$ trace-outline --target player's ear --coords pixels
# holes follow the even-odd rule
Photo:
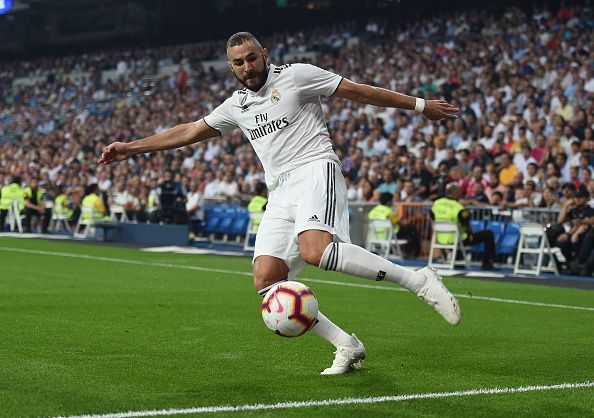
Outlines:
[[[265,61],[267,65],[269,64],[268,59],[269,58],[267,49],[265,48],[262,49],[262,54]]]
[[[229,67],[234,75],[236,75],[235,71],[234,70],[231,62],[229,60],[228,63]]]

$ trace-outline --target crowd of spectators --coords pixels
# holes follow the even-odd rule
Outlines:
[[[594,207],[594,14],[588,2],[577,6],[536,6],[529,14],[512,7],[499,16],[477,10],[436,16],[397,27],[379,19],[362,26],[352,22],[307,32],[276,34],[261,40],[271,53],[272,61],[280,65],[286,53],[318,52],[312,63],[358,81],[425,98],[444,98],[463,110],[456,120],[432,122],[413,112],[362,105],[333,98],[322,103],[334,147],[342,162],[351,201],[376,202],[382,192],[391,192],[399,202],[431,201],[443,195],[447,182],[457,182],[463,191],[462,203],[510,208],[533,207],[567,211],[576,205],[575,195],[586,195],[588,205]],[[178,150],[139,156],[119,165],[98,166],[96,162],[102,148],[110,142],[135,140],[205,116],[240,86],[229,71],[221,73],[202,66],[205,59],[224,59],[224,41],[197,45],[114,51],[101,51],[80,55],[0,64],[0,186],[9,182],[12,175],[20,175],[26,183],[36,178],[50,197],[57,186],[65,189],[73,206],[80,202],[86,186],[97,183],[101,191],[112,199],[125,192],[130,200],[122,203],[135,212],[153,211],[151,196],[168,168],[184,189],[199,193],[203,199],[236,200],[249,198],[264,178],[261,164],[240,131]],[[154,79],[160,66],[180,64],[178,74]],[[35,84],[12,87],[16,78],[26,76],[40,77]],[[71,71],[86,71],[91,75],[76,82],[63,77]],[[117,70],[117,78],[101,84],[102,70]]]

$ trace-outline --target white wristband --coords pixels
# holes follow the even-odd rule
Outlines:
[[[425,106],[425,99],[420,98],[416,98],[415,101],[415,107],[414,109],[416,112],[423,113]]]

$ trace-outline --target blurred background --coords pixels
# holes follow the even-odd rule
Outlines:
[[[0,0],[0,172],[2,228],[42,233],[78,233],[84,198],[95,193],[102,201],[101,219],[123,223],[188,225],[190,242],[220,243],[242,247],[251,227],[248,205],[258,194],[265,196],[261,163],[240,131],[184,149],[137,156],[128,162],[101,168],[95,163],[103,147],[113,141],[132,141],[205,116],[240,86],[227,68],[224,43],[232,33],[242,30],[252,31],[269,50],[272,63],[310,62],[356,81],[426,98],[444,98],[463,110],[458,121],[431,122],[415,113],[365,106],[336,99],[323,101],[325,116],[349,188],[354,242],[365,245],[367,211],[378,204],[382,193],[391,193],[390,205],[404,223],[413,224],[421,244],[420,252],[404,250],[406,257],[427,257],[431,230],[426,217],[433,201],[444,195],[446,183],[457,182],[477,228],[491,228],[497,233],[499,262],[512,264],[517,245],[498,246],[508,226],[531,221],[548,227],[549,241],[562,250],[566,272],[591,276],[594,266],[593,251],[594,169],[594,18],[591,1],[501,1],[478,5],[476,1],[267,0],[219,1],[161,0],[131,1],[55,0]],[[17,216],[11,213],[9,187],[17,182],[23,193]]]

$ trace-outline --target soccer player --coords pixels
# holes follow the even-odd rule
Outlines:
[[[241,129],[254,148],[263,165],[269,193],[269,200],[257,234],[253,262],[254,285],[262,297],[275,283],[294,277],[306,263],[328,270],[332,270],[372,280],[386,280],[403,286],[423,299],[450,323],[456,325],[460,322],[461,312],[457,300],[444,286],[438,274],[428,267],[415,271],[401,267],[350,242],[348,218],[347,192],[340,162],[333,149],[320,104],[320,96],[335,97],[378,106],[414,110],[432,120],[455,119],[458,109],[442,100],[423,100],[384,89],[356,83],[333,73],[309,64],[292,64],[277,66],[269,63],[267,51],[251,33],[240,32],[230,36],[226,47],[229,66],[238,80],[245,88],[235,92],[209,115],[198,121],[178,125],[162,133],[128,143],[115,142],[105,147],[98,163],[107,164],[124,160],[136,154],[181,147]],[[365,356],[365,348],[355,335],[349,335],[320,312],[312,331],[336,346],[334,362],[321,373],[327,375],[342,374],[353,368],[360,367]]]

